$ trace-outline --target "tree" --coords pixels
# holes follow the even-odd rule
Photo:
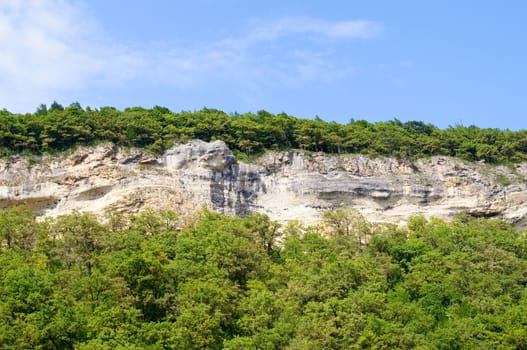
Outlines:
[[[52,101],[54,102],[50,105],[49,112],[58,111],[64,111],[64,107],[62,105],[55,101]]]
[[[48,112],[47,105],[45,104],[40,104],[35,113],[37,115],[42,116],[47,114]]]
[[[354,237],[361,250],[366,243],[371,234],[371,226],[359,211],[348,206],[344,206],[334,210],[330,210],[324,211],[323,216],[322,223],[326,226],[326,230],[330,236],[341,236]]]
[[[38,225],[35,221],[36,214],[27,207],[23,206],[18,206],[0,211],[0,247],[30,249],[33,245],[38,232]]]
[[[265,249],[268,255],[272,255],[275,247],[276,241],[279,235],[279,231],[280,225],[276,222],[271,220],[267,215],[259,213],[255,213],[246,217],[246,224],[249,229],[253,234],[253,236],[257,243],[262,245]]]
[[[81,277],[84,273],[87,277],[91,275],[97,252],[101,249],[102,245],[101,243],[102,239],[107,232],[107,228],[98,222],[92,214],[75,212],[74,213],[57,218],[53,224],[53,230],[55,234],[62,238],[63,242],[63,253],[69,264],[78,264]]]

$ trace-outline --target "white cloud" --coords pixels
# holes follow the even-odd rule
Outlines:
[[[185,87],[206,84],[217,79],[229,79],[239,87],[237,93],[245,100],[252,100],[246,96],[252,94],[261,95],[263,87],[286,86],[296,88],[313,81],[328,82],[348,76],[355,70],[348,64],[338,64],[332,61],[333,52],[327,50],[305,49],[279,45],[281,41],[290,39],[295,41],[296,45],[309,46],[308,42],[323,42],[327,39],[338,40],[367,39],[379,35],[382,31],[382,24],[364,20],[355,21],[329,22],[310,18],[282,18],[272,21],[252,21],[244,34],[228,37],[215,42],[194,44],[196,46],[169,50],[156,60],[155,66],[159,68],[150,76],[173,85],[177,85]],[[273,52],[272,46],[279,46],[278,52]]]
[[[374,37],[378,35],[382,32],[383,28],[381,24],[376,22],[363,20],[356,20],[332,22],[303,17],[293,17],[289,18],[284,18],[273,21],[257,22],[247,38],[254,41],[267,40],[274,40],[284,36],[299,35],[318,35],[324,38],[337,39],[365,39]]]
[[[351,73],[352,67],[340,65],[332,61],[332,53],[328,51],[319,52],[301,47],[287,47],[287,51],[278,53],[269,48],[270,43],[278,45],[283,40],[294,40],[300,46],[312,41],[363,39],[374,37],[381,33],[382,27],[379,23],[361,20],[355,21],[329,22],[310,18],[285,18],[264,22],[252,22],[245,33],[214,42],[195,43],[191,46],[175,47],[168,42],[163,45],[152,46],[147,43],[134,43],[135,47],[114,42],[98,26],[96,20],[87,16],[88,11],[78,4],[67,0],[0,0],[0,106],[15,112],[33,111],[39,103],[48,103],[54,99],[67,103],[78,99],[76,93],[82,90],[92,90],[103,89],[108,86],[125,86],[132,82],[144,82],[148,84],[161,84],[182,88],[198,88],[215,81],[229,81],[238,86],[239,94],[245,96],[249,93],[259,94],[257,81],[296,86],[309,81],[339,79]]]
[[[325,34],[330,37],[337,38],[346,38],[350,39],[355,38],[361,38],[365,39],[374,37],[378,35],[382,32],[383,28],[379,23],[361,20],[356,21],[349,21],[327,24],[324,30]]]
[[[62,95],[66,91],[88,85],[96,85],[106,81],[120,81],[134,76],[136,68],[144,64],[141,56],[136,52],[130,52],[127,48],[106,44],[95,23],[86,20],[81,7],[72,5],[64,0],[2,0],[0,4],[0,74],[0,108],[7,108],[14,111],[30,111],[42,102],[48,102]]]

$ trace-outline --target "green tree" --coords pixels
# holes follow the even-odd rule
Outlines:
[[[361,249],[370,237],[372,232],[370,224],[365,219],[360,212],[348,206],[344,206],[334,210],[330,210],[324,211],[322,221],[330,235],[339,236],[351,236],[355,238],[358,245]]]
[[[30,249],[33,245],[37,237],[39,225],[35,222],[35,213],[27,207],[22,206],[20,207],[14,207],[0,211],[0,247]]]
[[[98,253],[102,246],[102,238],[107,233],[107,229],[104,225],[100,224],[92,214],[75,212],[74,213],[57,218],[53,225],[52,231],[61,238],[63,242],[62,247],[62,253],[70,266],[75,263],[79,268],[80,274],[90,276]]]

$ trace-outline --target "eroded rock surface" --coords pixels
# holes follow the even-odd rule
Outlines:
[[[56,216],[76,210],[100,213],[111,209],[132,213],[147,207],[172,209],[183,215],[190,214],[204,205],[213,210],[229,215],[242,215],[256,211],[268,214],[273,219],[281,222],[296,219],[309,223],[318,222],[322,210],[348,205],[357,208],[370,220],[400,223],[412,215],[436,216],[449,219],[458,212],[467,212],[477,216],[502,218],[521,227],[527,226],[527,163],[519,164],[512,168],[475,163],[468,163],[446,157],[435,157],[414,162],[386,158],[374,159],[362,156],[331,156],[323,154],[309,154],[299,151],[268,153],[249,164],[239,162],[221,140],[209,143],[197,141],[175,146],[158,158],[138,150],[123,150],[111,144],[80,148],[68,156],[43,158],[31,161],[22,156],[0,161],[0,209],[19,204],[26,204],[47,216]]]

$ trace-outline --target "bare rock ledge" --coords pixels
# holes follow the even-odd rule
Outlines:
[[[251,164],[239,162],[222,141],[206,142],[195,140],[187,144],[177,144],[158,158],[139,150],[125,150],[111,144],[80,148],[71,154],[58,157],[44,156],[36,162],[23,157],[0,160],[0,209],[24,203],[46,216],[58,216],[76,210],[100,213],[113,209],[133,214],[147,207],[172,209],[184,216],[194,212],[204,205],[211,209],[227,215],[243,215],[253,212],[261,212],[280,222],[296,219],[306,223],[315,223],[320,219],[322,210],[348,205],[360,210],[369,221],[399,223],[414,215],[434,216],[448,219],[462,211],[472,215],[504,219],[520,227],[527,227],[527,162],[511,167],[470,163],[447,157],[434,157],[411,162],[387,158],[370,158],[358,155],[330,155],[298,151],[266,153]]]

